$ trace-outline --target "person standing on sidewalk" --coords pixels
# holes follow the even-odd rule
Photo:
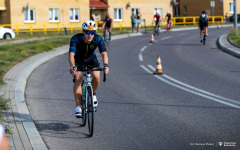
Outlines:
[[[134,33],[135,26],[136,22],[136,16],[133,11],[131,18],[132,29],[132,33]]]
[[[137,32],[140,33],[141,22],[138,22],[137,25]],[[137,11],[136,19],[141,19],[141,14],[138,12]]]

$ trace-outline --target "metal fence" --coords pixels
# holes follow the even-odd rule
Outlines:
[[[73,33],[74,30],[82,30],[82,22],[78,22],[80,23],[68,23],[48,24],[15,24],[17,25],[11,24],[2,24],[1,27],[5,27],[13,29],[13,30],[16,34],[17,35],[22,32],[28,32],[32,34],[35,32],[44,32],[44,34],[47,34],[47,32],[52,31],[54,31],[59,33],[66,30],[72,33]],[[182,25],[193,24],[197,24],[199,20],[199,17],[194,16],[192,17],[174,17],[173,20],[173,25]],[[122,29],[122,28],[131,27],[131,20],[126,20],[122,21],[114,21],[113,24],[113,28],[119,28],[120,32]],[[209,16],[209,23],[222,23],[223,21],[223,17],[221,16]],[[101,21],[97,22],[96,21],[99,30],[100,28],[101,30],[103,22]],[[164,18],[161,22],[161,25],[165,25],[166,24],[166,20]]]

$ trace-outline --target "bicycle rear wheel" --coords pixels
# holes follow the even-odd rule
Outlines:
[[[92,89],[91,87],[87,87],[87,93],[88,109],[88,113],[87,111],[88,117],[88,122],[89,136],[92,137],[94,128],[94,115],[93,100]]]
[[[206,42],[206,33],[204,31],[203,36],[203,43],[205,46]]]

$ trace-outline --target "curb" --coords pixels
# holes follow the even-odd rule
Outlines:
[[[235,50],[231,48],[226,46],[223,41],[223,40],[225,37],[227,41],[227,34],[225,34],[221,36],[218,38],[218,44],[220,48],[224,51],[237,57],[240,58],[240,52]]]
[[[66,46],[59,47],[54,50],[51,51],[38,54],[27,59],[13,67],[5,74],[4,79],[4,80],[8,80],[12,73],[16,73],[20,75],[15,79],[16,83],[15,87],[14,88],[14,95],[18,112],[19,113],[21,122],[24,128],[29,140],[33,150],[46,150],[48,149],[40,135],[31,116],[26,104],[25,97],[25,90],[27,82],[28,79],[32,72],[39,66],[49,60],[55,57],[63,54],[67,52],[68,52],[69,46],[70,45],[64,45]],[[123,34],[125,35],[120,35],[112,36],[112,40],[131,37],[136,36],[140,36],[144,34]],[[19,69],[23,68],[19,73]],[[24,141],[20,141],[23,143],[24,146]]]

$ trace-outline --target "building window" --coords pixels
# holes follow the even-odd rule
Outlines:
[[[76,21],[74,22],[79,21],[79,9],[70,9],[70,21]]]
[[[140,13],[140,9],[138,8],[132,8],[132,14],[133,12],[136,16],[137,13]]]
[[[122,19],[122,9],[120,8],[115,8],[114,11],[114,20],[119,21],[123,20]]]
[[[59,9],[57,8],[52,8],[54,9],[49,9],[49,22],[59,22]]]
[[[229,13],[233,13],[234,11],[234,6],[233,8],[234,4],[235,3],[229,3]]]
[[[155,8],[154,11],[154,16],[157,12],[161,17],[161,21],[163,17],[162,12],[162,8]]]
[[[178,7],[174,7],[173,11],[174,15],[175,16],[179,16],[180,14],[180,8]]]
[[[24,9],[24,22],[35,22],[35,9]]]
[[[187,14],[187,6],[184,6],[184,14]]]

